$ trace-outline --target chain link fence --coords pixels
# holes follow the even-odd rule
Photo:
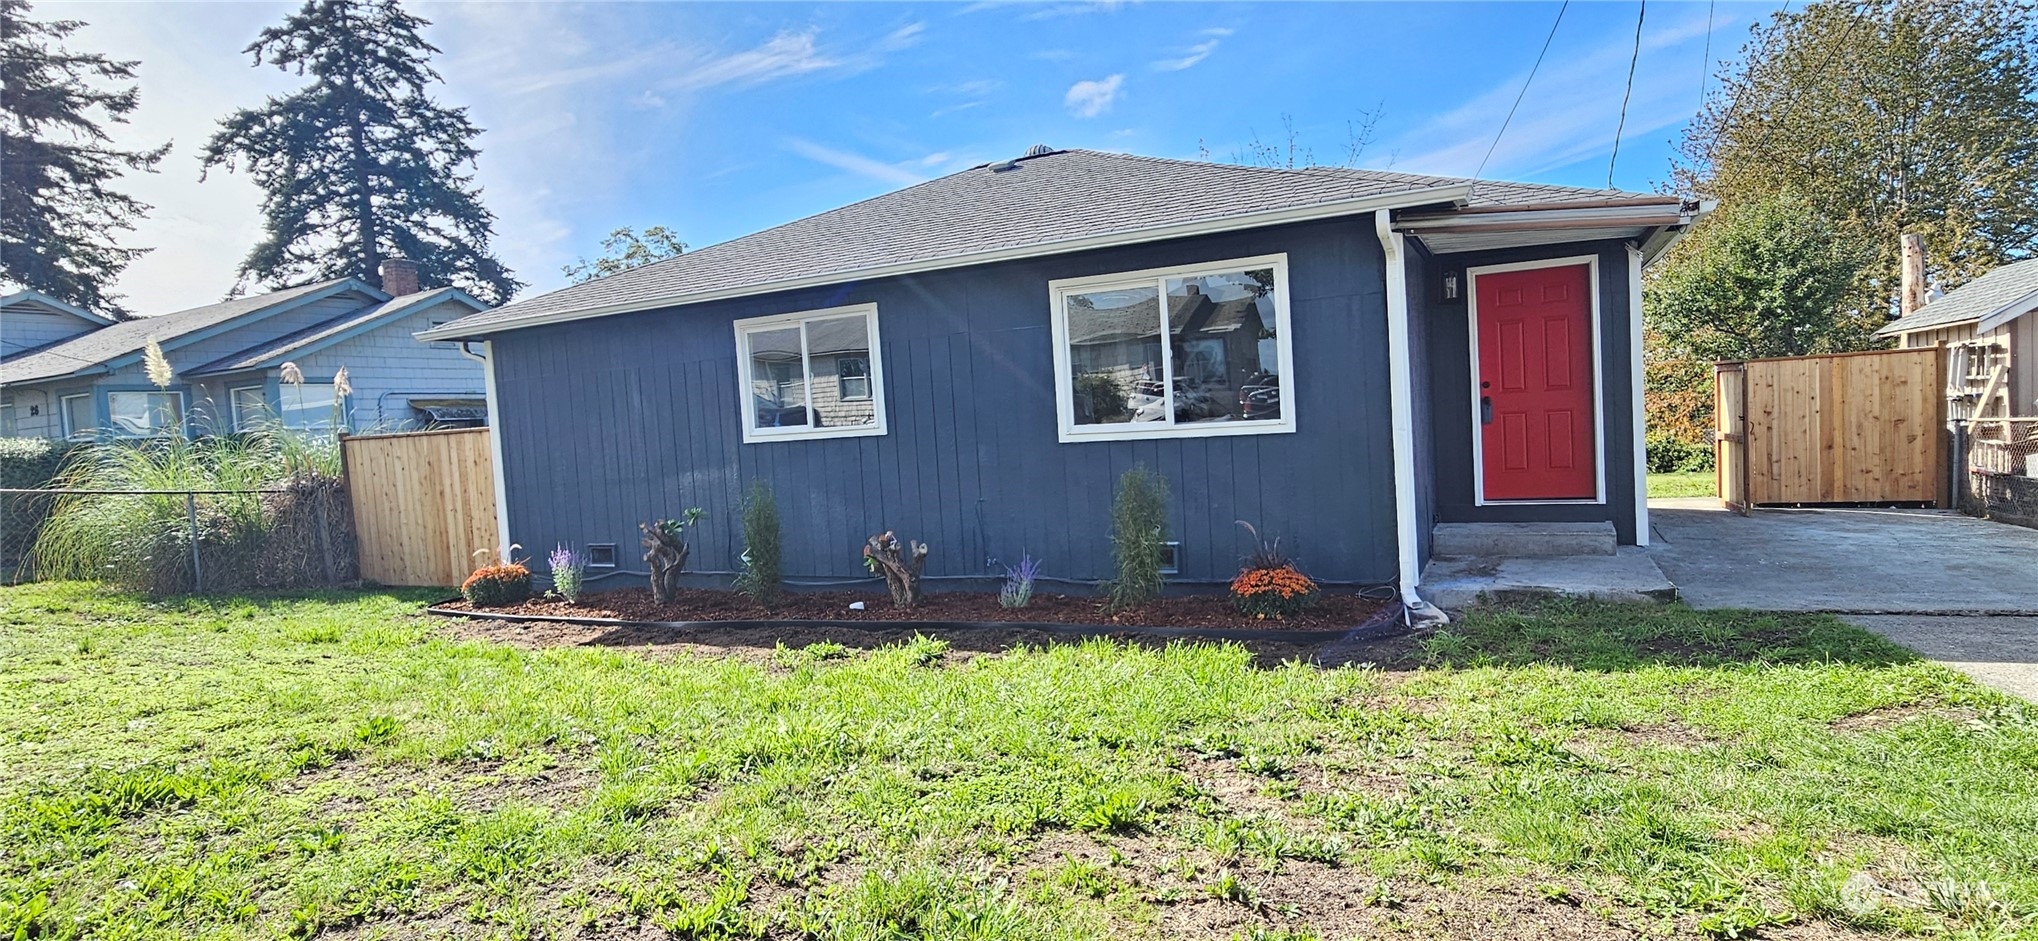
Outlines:
[[[1956,422],[1953,437],[1959,490],[1957,504],[1967,514],[2013,524],[2038,528],[2038,418],[2017,419],[1983,419]]]
[[[338,478],[302,474],[272,488],[235,490],[0,489],[0,554],[14,582],[50,577],[91,579],[150,594],[224,592],[254,588],[335,587],[359,582],[358,557],[346,489]]]

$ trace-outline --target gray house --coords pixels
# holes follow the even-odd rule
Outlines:
[[[1971,387],[1986,386],[1991,371],[2002,367],[2011,416],[2038,416],[2038,259],[2029,259],[2000,266],[1878,330],[1877,337],[1895,338],[1900,348],[1947,347],[1954,349],[1951,381]]]
[[[502,539],[527,545],[580,544],[613,561],[641,522],[704,506],[695,559],[710,572],[735,568],[740,494],[751,479],[768,480],[779,497],[789,577],[860,578],[863,539],[886,528],[933,545],[929,575],[977,579],[1029,551],[1054,575],[1087,581],[1109,575],[1108,512],[1117,475],[1142,463],[1170,480],[1178,582],[1218,584],[1235,575],[1243,546],[1236,519],[1284,537],[1313,576],[1334,583],[1416,587],[1437,523],[1485,521],[1611,523],[1623,543],[1646,541],[1638,303],[1641,266],[1694,220],[1698,207],[1656,195],[1355,170],[1278,170],[1037,147],[1024,158],[989,164],[650,265],[470,316],[422,334],[423,339],[485,341]]]
[[[152,436],[180,426],[190,433],[232,432],[269,419],[300,429],[394,430],[435,424],[478,424],[486,418],[482,367],[454,343],[420,343],[411,334],[487,309],[485,304],[454,288],[419,289],[414,263],[394,259],[381,270],[386,291],[350,277],[119,323],[27,290],[0,298],[0,434],[43,437]],[[168,388],[155,387],[143,372],[144,349],[153,338],[175,371]],[[353,392],[337,402],[333,378],[345,366]],[[283,364],[295,364],[303,383],[282,382]]]

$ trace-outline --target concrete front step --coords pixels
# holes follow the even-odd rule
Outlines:
[[[1512,523],[1441,523],[1433,528],[1432,556],[1442,558],[1524,559],[1581,556],[1614,556],[1617,549],[1617,531],[1611,522]]]
[[[1435,559],[1425,568],[1419,591],[1424,598],[1449,612],[1461,611],[1483,599],[1490,602],[1509,602],[1552,597],[1578,597],[1623,602],[1668,602],[1676,599],[1676,589],[1644,548],[1624,547],[1606,555],[1547,558],[1509,558]]]

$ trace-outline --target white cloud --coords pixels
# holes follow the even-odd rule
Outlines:
[[[1199,31],[1203,35],[1218,37],[1229,37],[1235,33],[1234,29],[1227,27],[1210,27]]]
[[[909,185],[925,181],[925,177],[903,167],[854,153],[832,148],[802,138],[787,138],[784,142],[786,149],[817,162],[885,183],[897,185]],[[946,159],[946,154],[936,155]]]
[[[1576,40],[1569,51],[1553,47],[1481,174],[1486,177],[1531,177],[1606,151],[1611,145],[1632,47],[1626,43],[1597,43],[1580,52]],[[1389,142],[1385,149],[1409,154],[1398,162],[1412,172],[1469,175],[1477,171],[1528,75],[1524,69],[1452,110],[1438,115]],[[1623,139],[1629,140],[1677,125],[1690,117],[1696,103],[1695,69],[1649,68],[1647,60],[1637,72]],[[1642,57],[1704,36],[1706,17],[1698,16],[1643,33]],[[1731,33],[1745,28],[1745,21],[1722,18],[1715,23],[1715,33]],[[1563,46],[1567,37],[1560,33],[1556,46]]]
[[[921,166],[930,168],[938,166],[951,160],[952,156],[949,152],[943,151],[926,155],[918,161]]]
[[[877,42],[876,47],[879,52],[893,52],[900,51],[918,44],[926,28],[926,24],[917,22],[900,28],[888,34]]]
[[[1073,58],[1074,53],[1067,49],[1056,48],[1039,50],[1030,54],[1032,58],[1048,61],[1066,61]]]
[[[1152,63],[1152,68],[1159,71],[1180,71],[1193,67],[1208,58],[1220,45],[1221,39],[1213,38],[1179,50],[1181,54],[1177,57],[1159,60]]]
[[[820,51],[816,42],[817,30],[810,29],[802,32],[784,31],[755,48],[698,62],[678,75],[661,83],[660,87],[696,91],[727,84],[745,86],[837,68],[861,68],[873,63],[829,56]]]
[[[1115,101],[1121,89],[1124,78],[1124,74],[1114,74],[1104,79],[1079,81],[1070,87],[1065,96],[1065,104],[1074,116],[1085,118],[1094,117],[1108,110]]]

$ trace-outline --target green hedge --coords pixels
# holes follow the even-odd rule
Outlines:
[[[41,489],[49,487],[69,457],[81,445],[41,438],[0,438],[0,489]],[[48,496],[0,495],[0,564],[11,566],[26,557],[49,513],[51,500]]]

